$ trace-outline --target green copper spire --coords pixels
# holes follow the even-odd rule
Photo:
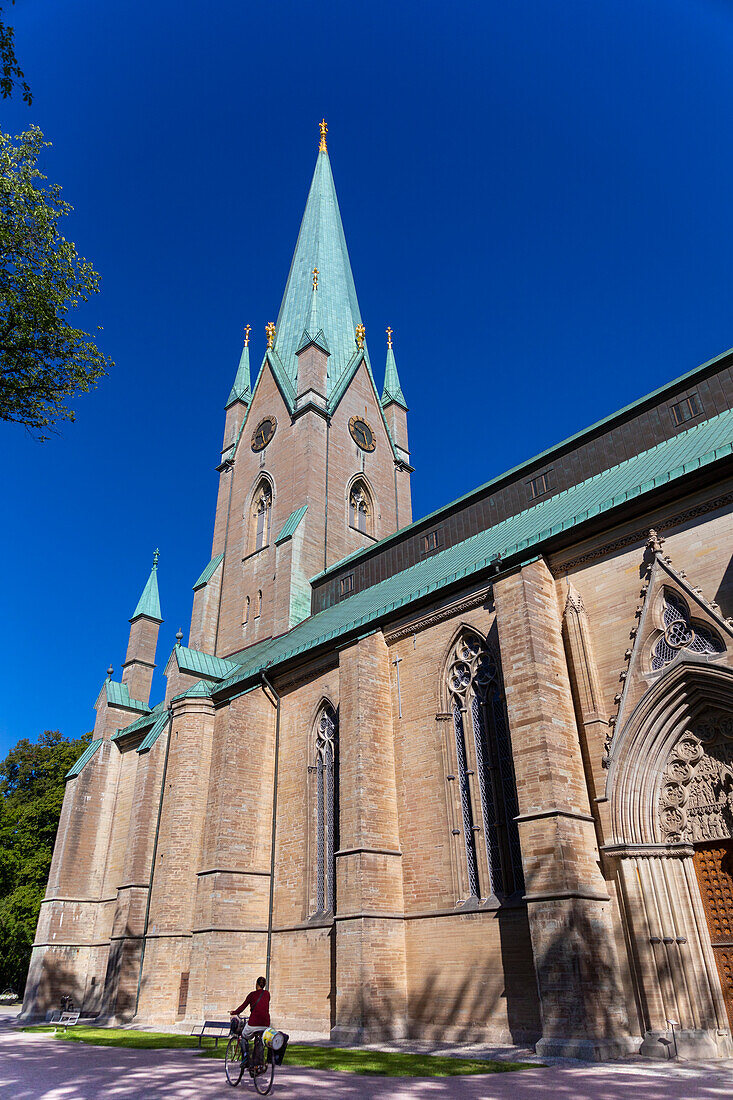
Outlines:
[[[156,549],[153,556],[153,562],[151,572],[132,617],[131,622],[140,617],[144,616],[162,623],[157,576],[157,568],[160,550]]]
[[[244,343],[235,380],[225,407],[227,408],[237,400],[247,403],[251,400],[250,367],[249,356],[249,335],[251,327],[248,323],[245,327]]]
[[[389,326],[386,331],[388,338],[388,345],[386,363],[384,388],[381,401],[383,407],[390,403],[395,403],[407,409],[406,403],[399,379],[392,344],[392,330]]]
[[[361,319],[323,128],[321,123],[321,140],[314,173],[285,290],[275,328],[274,344],[268,356],[276,371],[281,371],[295,391],[297,387],[297,349],[303,345],[304,328],[313,338],[318,334],[310,327],[316,323],[313,314],[314,299],[317,295],[317,326],[322,332],[330,352],[328,364],[329,393],[356,355],[355,330]],[[316,290],[312,284],[316,268],[318,272]]]

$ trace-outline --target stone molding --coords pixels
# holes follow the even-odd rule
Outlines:
[[[570,570],[589,563],[635,543],[645,543],[648,537],[649,527],[642,527],[568,560],[558,560],[548,563],[553,576],[557,578]],[[690,520],[733,503],[733,492],[729,492],[706,502],[658,521],[655,530],[669,530]]]
[[[439,623],[473,609],[485,603],[492,591],[492,586],[488,586],[473,594],[459,601],[452,603],[426,615],[408,625],[391,630],[384,630],[385,641],[390,645],[401,639],[423,631]]]
[[[602,846],[601,851],[608,857],[621,859],[628,858],[641,858],[654,859],[658,858],[675,859],[693,858],[694,854],[694,849],[692,845],[684,844],[610,844]]]

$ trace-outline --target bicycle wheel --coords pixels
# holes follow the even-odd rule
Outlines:
[[[241,1080],[244,1069],[244,1060],[242,1048],[239,1038],[233,1035],[228,1042],[225,1055],[225,1071],[228,1083],[232,1086],[237,1086]]]
[[[266,1058],[264,1066],[256,1068],[253,1076],[253,1080],[256,1091],[261,1095],[267,1095],[271,1090],[273,1085],[274,1079],[275,1064],[273,1058],[272,1051],[268,1048],[265,1052]]]

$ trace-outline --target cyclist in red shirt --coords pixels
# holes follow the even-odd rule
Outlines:
[[[269,1011],[270,995],[266,988],[266,977],[257,977],[256,989],[249,993],[242,1004],[238,1008],[229,1011],[232,1017],[238,1017],[249,1005],[250,1011],[249,1019],[242,1032],[242,1038],[247,1039],[254,1035],[263,1031],[270,1025],[270,1015]]]

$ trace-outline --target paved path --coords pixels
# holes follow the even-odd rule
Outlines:
[[[598,1065],[568,1064],[481,1077],[415,1079],[371,1077],[285,1067],[277,1073],[273,1096],[279,1100],[328,1097],[332,1100],[559,1100],[673,1100],[728,1100],[733,1094],[733,1065],[656,1065],[634,1062]],[[6,1026],[0,1027],[0,1097],[16,1100],[207,1100],[215,1098],[255,1097],[254,1089],[243,1081],[236,1093],[225,1082],[222,1061],[202,1059],[190,1051],[139,1051],[88,1046],[15,1031]]]

